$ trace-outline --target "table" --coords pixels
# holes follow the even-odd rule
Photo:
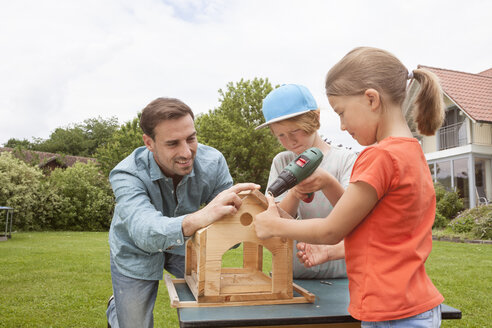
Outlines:
[[[0,206],[0,211],[3,210],[5,210],[5,233],[2,237],[0,234],[0,241],[2,240],[6,240],[9,238],[11,238],[11,232],[12,228],[13,214],[14,210],[12,207]],[[10,225],[9,223],[10,220]]]
[[[317,295],[315,303],[303,304],[293,304],[249,306],[206,307],[177,308],[180,328],[199,327],[280,327],[284,328],[291,327],[360,327],[360,322],[350,316],[347,310],[349,302],[348,279],[324,279],[325,284],[318,280],[294,280],[295,283]],[[194,297],[186,284],[176,284],[176,290],[181,301],[193,301]],[[446,305],[442,305],[442,319],[461,319],[461,311]]]

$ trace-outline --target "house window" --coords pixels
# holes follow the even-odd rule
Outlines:
[[[484,202],[482,201],[490,202],[492,199],[492,179],[491,160],[484,158],[475,158],[475,183],[477,196],[479,201]]]
[[[466,158],[459,159],[453,160],[453,176],[454,188],[458,193],[460,198],[462,198],[465,206],[469,207],[470,200],[469,193],[469,182],[468,163],[468,159]]]
[[[439,150],[442,150],[461,146],[466,145],[467,141],[467,137],[465,120],[465,116],[461,115],[461,111],[454,105],[446,110],[445,118],[444,122],[442,126],[438,131],[439,141]]]
[[[441,162],[437,162],[436,165],[436,181],[442,185],[448,190],[452,190],[451,171],[451,162],[449,161],[445,161]]]
[[[434,182],[435,178],[435,165],[434,163],[430,163],[428,164],[432,179],[433,179]]]

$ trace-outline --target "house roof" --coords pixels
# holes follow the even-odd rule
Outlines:
[[[63,155],[52,153],[26,150],[22,150],[22,156],[16,153],[14,148],[4,147],[0,147],[0,152],[10,152],[14,154],[14,156],[25,161],[25,162],[30,163],[34,161],[39,161],[39,166],[42,167],[58,159],[67,167],[71,167],[77,162],[87,163],[90,162],[96,162],[95,158],[91,158],[78,156]]]
[[[479,73],[477,74],[482,75],[492,77],[492,68],[489,69]]]
[[[442,88],[446,95],[475,121],[492,123],[492,68],[477,74],[456,71],[419,65],[418,67],[429,70],[436,74],[440,80]]]

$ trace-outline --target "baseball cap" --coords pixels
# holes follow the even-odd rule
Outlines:
[[[305,86],[296,84],[285,84],[270,92],[263,101],[262,110],[266,122],[255,128],[259,129],[273,123],[297,116],[312,110],[316,110],[318,107],[311,93]]]

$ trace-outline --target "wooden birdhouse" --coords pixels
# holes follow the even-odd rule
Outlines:
[[[236,214],[227,216],[202,229],[198,230],[192,238],[188,240],[186,246],[185,281],[195,298],[197,303],[206,306],[211,303],[226,305],[297,303],[314,302],[315,296],[293,283],[292,263],[293,259],[293,241],[289,239],[276,237],[263,240],[257,238],[253,222],[257,214],[264,211],[268,206],[266,198],[260,191],[249,191],[238,194],[242,200],[242,205]],[[222,259],[224,254],[235,245],[243,243],[243,266],[239,268],[228,268],[222,267]],[[262,271],[263,261],[263,247],[267,248],[272,253],[272,267],[270,276]],[[178,300],[173,302],[173,296],[170,291],[171,305],[177,307],[184,307]],[[293,219],[288,214],[279,208],[282,218]],[[294,297],[294,290],[302,296]],[[169,290],[169,278],[165,279]]]

